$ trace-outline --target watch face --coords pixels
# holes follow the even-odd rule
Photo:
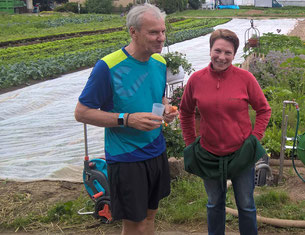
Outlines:
[[[118,125],[123,126],[124,124],[124,118],[118,118]]]

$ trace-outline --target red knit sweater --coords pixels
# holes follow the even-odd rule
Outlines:
[[[260,140],[263,136],[271,115],[271,109],[255,77],[249,72],[231,65],[226,71],[217,72],[212,69],[211,65],[194,73],[188,81],[184,92],[180,106],[180,118],[183,135],[186,145],[188,145],[195,141],[196,137],[195,130],[195,108],[197,105],[201,116],[200,125],[200,143],[203,148],[212,153],[219,156],[227,155],[239,149],[245,140],[252,134]],[[256,121],[253,129],[249,115],[249,104],[256,112]]]

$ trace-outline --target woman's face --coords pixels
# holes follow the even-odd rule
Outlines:
[[[219,71],[223,71],[225,70],[231,65],[234,58],[234,48],[233,43],[223,39],[217,39],[214,43],[214,44],[210,51],[211,61],[212,65],[214,70]]]

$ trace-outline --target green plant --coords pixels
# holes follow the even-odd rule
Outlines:
[[[208,28],[204,26],[200,27],[198,27],[193,29],[185,30],[181,30],[170,33],[167,36],[168,45],[174,44],[175,43],[184,41],[190,39],[198,37],[203,36],[212,32],[213,32],[213,28]]]
[[[186,9],[187,7],[187,0],[156,0],[156,4],[159,8],[163,9],[166,13],[166,14],[170,14],[175,12],[178,11],[182,11]]]
[[[69,12],[78,13],[78,3],[74,2],[68,2],[64,4],[55,8],[54,11],[59,12]],[[81,7],[80,9],[81,11],[79,12],[83,13],[84,12],[84,8]]]
[[[266,193],[264,193],[255,197],[255,201],[257,206],[260,207],[273,208],[275,209],[284,204],[290,203],[289,202],[289,194],[288,196],[287,192],[281,191],[275,192],[277,191],[270,191]]]
[[[259,38],[257,34],[253,33],[250,38],[251,39],[258,39]]]
[[[178,118],[175,118],[173,122],[169,124],[165,123],[163,126],[163,133],[166,140],[167,154],[168,157],[182,158],[183,156],[183,151],[185,147],[185,144],[182,136],[182,132],[180,126],[180,122]]]
[[[133,4],[132,3],[128,3],[125,10],[128,12],[133,6]]]
[[[191,8],[197,10],[195,9],[199,9],[201,6],[201,1],[199,0],[188,0],[188,2]]]
[[[73,215],[73,209],[72,211],[73,202],[71,201],[70,201],[63,203],[59,203],[50,210],[48,212],[48,216],[47,221],[57,221],[61,219],[61,218],[66,216],[67,217],[71,217],[72,213]]]
[[[288,50],[294,54],[298,54],[304,51],[305,47],[302,41],[299,37],[293,36],[288,36],[279,34],[267,33],[260,37],[260,48],[254,49],[253,52],[258,52],[266,55],[271,51],[275,51],[284,52]]]
[[[167,68],[169,68],[173,74],[178,74],[179,72],[179,67],[182,66],[182,67],[186,73],[190,74],[190,73],[195,70],[192,68],[192,64],[188,62],[187,58],[186,60],[186,55],[176,51],[174,52],[169,52],[163,55],[163,56],[167,63]]]
[[[178,87],[174,90],[173,91],[172,96],[170,98],[170,104],[174,106],[177,106],[179,109],[180,105],[180,104],[184,90],[184,88],[185,87],[181,86],[179,87]]]
[[[189,223],[201,221],[206,218],[206,210],[207,196],[204,189],[204,185],[202,179],[198,177],[191,175],[187,175],[189,176],[171,182],[171,194],[160,202],[160,208],[157,215],[158,220],[166,221],[170,223],[175,223],[180,224],[185,223]]]
[[[113,1],[109,0],[87,0],[85,3],[85,8],[87,9],[88,13],[95,13],[110,14],[112,12],[113,6]]]
[[[293,58],[289,58],[279,66],[284,69],[280,70],[281,73],[279,74],[282,79],[288,78],[288,84],[291,91],[299,96],[300,96],[304,95],[305,89],[305,56],[304,55],[303,58],[297,56]]]

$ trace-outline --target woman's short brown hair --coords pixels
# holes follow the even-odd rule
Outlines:
[[[210,39],[210,49],[212,48],[214,44],[217,39],[223,39],[232,43],[234,47],[234,55],[235,55],[239,46],[239,39],[235,33],[227,29],[217,29],[211,34]]]

